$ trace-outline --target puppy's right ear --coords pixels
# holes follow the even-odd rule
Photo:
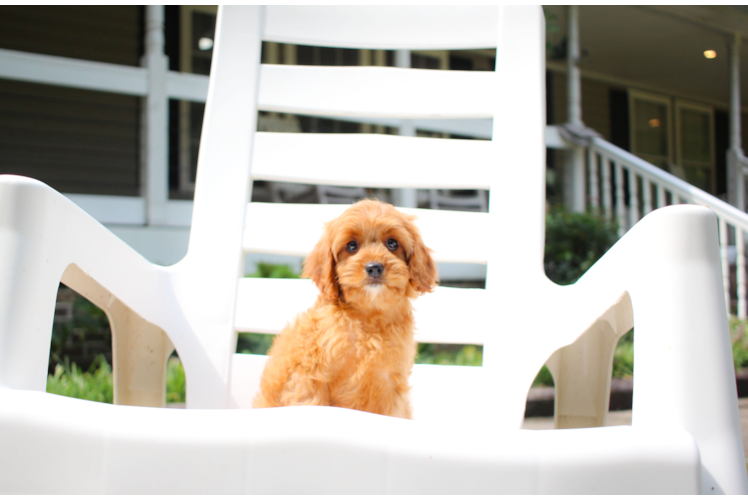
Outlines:
[[[335,269],[335,262],[332,247],[331,231],[328,224],[326,226],[323,235],[314,248],[304,261],[303,268],[302,277],[307,278],[311,278],[325,298],[332,301],[336,300],[339,296],[339,286]]]

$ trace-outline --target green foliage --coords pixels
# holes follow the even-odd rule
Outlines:
[[[264,263],[258,263],[256,272],[247,277],[271,278],[298,279],[300,276],[291,269],[288,265],[284,265]]]
[[[111,368],[103,355],[98,355],[86,372],[82,371],[74,362],[71,366],[67,357],[62,364],[57,364],[53,375],[49,375],[47,382],[47,392],[49,393],[81,399],[106,403],[113,403],[113,385]]]
[[[48,376],[46,392],[74,398],[113,404],[113,382],[112,369],[103,355],[98,355],[87,371],[83,371],[74,363],[70,364],[67,357],[62,364],[56,365],[54,374]],[[184,370],[179,359],[174,357],[170,359],[167,365],[167,402],[171,403],[184,402],[186,385]]]
[[[186,401],[186,379],[183,366],[178,357],[171,357],[167,364],[167,372],[166,403],[182,403]]]
[[[567,212],[562,209],[554,208],[546,215],[546,236],[544,264],[547,276],[556,283],[564,285],[576,282],[618,239],[616,225],[594,214],[588,213],[573,213]]]
[[[537,387],[541,386],[552,387],[554,386],[554,381],[551,373],[547,366],[543,365],[532,384],[533,387]]]
[[[467,366],[482,366],[482,346],[468,345],[436,344],[423,343],[418,345],[415,363],[422,364],[454,365]]]
[[[633,329],[620,338],[614,353],[612,378],[622,378],[627,379],[633,377],[634,350],[633,349]]]
[[[275,336],[269,334],[247,333],[242,332],[238,334],[237,349],[237,353],[248,354],[258,354],[265,355],[271,346]]]
[[[730,332],[735,370],[737,371],[748,366],[748,321],[739,319],[733,316],[730,316],[729,321]]]
[[[73,304],[73,317],[72,321],[57,323],[53,325],[50,349],[50,357],[59,364],[67,353],[78,349],[88,340],[97,340],[107,346],[111,346],[111,332],[108,319],[105,312],[80,295],[76,295]]]

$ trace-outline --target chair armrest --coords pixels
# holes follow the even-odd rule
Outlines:
[[[50,341],[57,290],[60,282],[78,276],[73,287],[86,292],[86,281],[93,282],[110,294],[105,304],[102,297],[95,301],[106,310],[116,299],[148,322],[166,331],[174,327],[174,318],[167,319],[167,314],[178,316],[168,270],[150,263],[68,199],[48,186],[36,180],[17,176],[3,175],[0,179],[0,255],[4,256],[0,264],[0,385],[45,391]]]

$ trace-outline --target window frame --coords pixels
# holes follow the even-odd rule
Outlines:
[[[716,160],[714,110],[712,106],[706,105],[691,101],[679,99],[675,99],[675,111],[674,115],[675,123],[675,150],[676,164],[683,167],[682,148],[683,145],[681,135],[682,122],[681,117],[681,110],[688,109],[701,112],[705,112],[709,117],[709,133],[708,137],[711,151],[709,168],[710,168],[712,191],[716,193]]]
[[[629,111],[629,123],[630,145],[631,153],[641,157],[641,153],[637,150],[636,143],[636,111],[635,100],[647,101],[659,104],[663,104],[666,106],[667,136],[668,153],[666,163],[669,166],[674,163],[674,120],[673,105],[672,100],[669,96],[632,89],[628,89]]]

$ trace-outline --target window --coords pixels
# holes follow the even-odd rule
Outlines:
[[[683,171],[684,178],[690,183],[710,193],[716,193],[716,177],[713,139],[714,135],[714,119],[713,108],[697,104],[680,101],[676,101],[676,162]]]
[[[645,160],[669,172],[672,161],[671,138],[671,104],[669,98],[635,91],[629,91],[629,105],[631,116],[631,152]]]

